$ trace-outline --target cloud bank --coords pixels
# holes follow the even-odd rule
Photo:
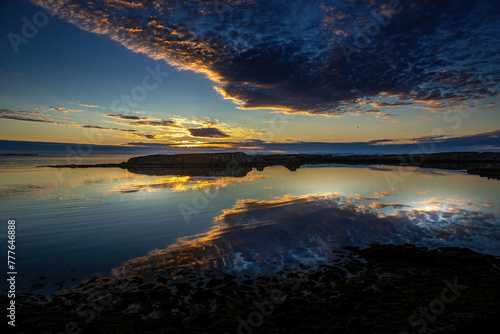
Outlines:
[[[413,153],[417,154],[426,153],[469,151],[500,151],[500,129],[490,132],[461,136],[439,138],[427,136],[403,140],[403,143],[398,143],[394,140],[386,139],[358,142],[295,142],[275,143],[258,140],[250,140],[239,142],[231,140],[226,142],[222,141],[217,141],[206,143],[200,143],[195,147],[190,147],[187,151],[184,143],[180,142],[162,143],[154,143],[137,141],[127,142],[125,146],[113,145],[92,145],[97,152],[100,148],[108,150],[127,150],[142,154],[146,152],[158,154],[200,152],[213,152],[215,147],[220,151],[226,151],[230,152],[241,151],[251,154],[262,153],[304,153],[317,154],[321,153],[328,154],[390,154],[395,153],[404,154]],[[38,149],[49,150],[64,150],[66,145],[77,145],[69,143],[41,143],[26,141],[12,141],[4,140],[0,142],[4,150],[34,150]],[[117,131],[131,134],[135,137],[150,139],[149,136],[154,139],[155,135],[144,134],[133,130],[101,127],[90,125],[67,125],[76,127]],[[3,116],[0,109],[0,118],[11,119],[9,115]],[[37,119],[22,120],[31,122]],[[45,144],[50,144],[50,148],[43,146]],[[205,130],[205,127],[198,130]]]
[[[371,102],[380,107],[405,106],[416,103],[430,104],[436,109],[481,103],[492,97],[498,97],[500,77],[500,52],[500,26],[496,20],[500,15],[500,2],[493,0],[447,0],[433,1],[425,0],[397,1],[341,0],[337,1],[313,0],[270,1],[264,0],[227,0],[205,1],[163,0],[158,1],[96,0],[83,1],[79,0],[30,0],[35,4],[47,8],[63,19],[87,31],[108,36],[134,51],[144,53],[154,59],[163,59],[176,67],[204,73],[216,83],[216,89],[225,97],[233,100],[243,108],[264,108],[279,109],[284,112],[329,115],[361,111]]]
[[[257,139],[252,139],[241,142],[211,142],[210,145],[225,145],[224,147],[236,150],[241,150],[250,152],[301,153],[366,154],[410,153],[414,154],[465,151],[500,151],[500,130],[492,131],[468,135],[458,136],[446,135],[424,136],[397,140],[386,138],[367,141],[351,142],[287,142],[281,143],[264,141]]]

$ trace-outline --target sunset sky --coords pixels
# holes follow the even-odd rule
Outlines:
[[[469,1],[391,0],[325,1],[307,0],[285,1],[253,0],[160,1],[136,0],[44,0],[20,1],[8,0],[0,3],[0,141],[2,149],[34,147],[10,141],[79,143],[164,149],[241,150],[246,152],[363,153],[407,152],[432,145],[428,151],[500,151],[500,2],[493,0]]]

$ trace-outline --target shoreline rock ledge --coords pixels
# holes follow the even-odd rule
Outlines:
[[[252,162],[250,158],[246,153],[240,152],[231,152],[229,153],[205,153],[183,154],[165,155],[161,154],[135,157],[129,159],[126,163],[128,165],[219,165],[217,166],[229,163],[236,163],[247,164]]]
[[[141,156],[130,158],[127,162],[86,165],[55,165],[38,167],[65,168],[121,168],[135,171],[156,168],[181,168],[188,169],[196,167],[197,171],[189,171],[196,175],[207,173],[206,168],[219,169],[210,173],[226,175],[227,171],[237,170],[236,167],[255,168],[260,171],[269,166],[281,165],[293,172],[303,165],[331,164],[354,165],[375,165],[414,166],[424,168],[431,168],[455,170],[466,170],[470,174],[475,174],[493,179],[500,179],[500,152],[453,152],[422,154],[358,155],[307,154],[270,154],[248,155],[243,152],[219,152],[217,153],[195,153],[167,155],[163,154]],[[157,171],[163,175],[174,171]],[[236,175],[241,175],[245,172],[239,169]],[[226,169],[226,171],[219,170],[222,168]]]

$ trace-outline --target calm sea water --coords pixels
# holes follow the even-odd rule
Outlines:
[[[480,252],[500,255],[500,181],[487,179],[457,171],[422,169],[412,167],[308,166],[292,171],[280,166],[267,168],[263,171],[252,170],[245,176],[167,175],[147,175],[116,168],[68,169],[41,168],[37,166],[69,163],[65,156],[0,157],[0,210],[4,228],[0,233],[0,245],[7,251],[7,219],[16,220],[16,261],[18,286],[23,287],[42,282],[53,284],[64,281],[67,287],[93,275],[153,274],[165,268],[185,266],[222,269],[227,271],[251,273],[282,265],[302,262],[317,263],[325,260],[333,249],[348,245],[364,246],[372,242],[391,243],[410,243],[430,247],[454,246],[467,247]],[[126,161],[130,156],[91,156],[70,163],[97,163]],[[7,267],[3,256],[1,266]]]

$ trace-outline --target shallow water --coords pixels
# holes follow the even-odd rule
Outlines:
[[[0,157],[0,211],[4,221],[16,219],[16,259],[18,287],[46,281],[52,284],[63,281],[69,286],[94,274],[108,275],[112,272],[117,275],[136,273],[150,275],[169,267],[187,266],[205,268],[220,268],[227,271],[253,273],[273,267],[301,262],[316,263],[323,261],[335,249],[348,245],[363,246],[372,242],[391,243],[410,243],[431,247],[454,246],[467,247],[479,252],[500,255],[500,213],[499,182],[455,171],[420,169],[414,167],[364,166],[305,166],[293,172],[280,166],[266,168],[262,171],[252,170],[244,176],[162,175],[147,175],[116,168],[68,169],[39,168],[35,166],[75,163],[98,163],[126,161],[130,156],[90,156],[68,162],[65,155],[30,157]],[[7,249],[6,226],[0,237],[0,244]]]

